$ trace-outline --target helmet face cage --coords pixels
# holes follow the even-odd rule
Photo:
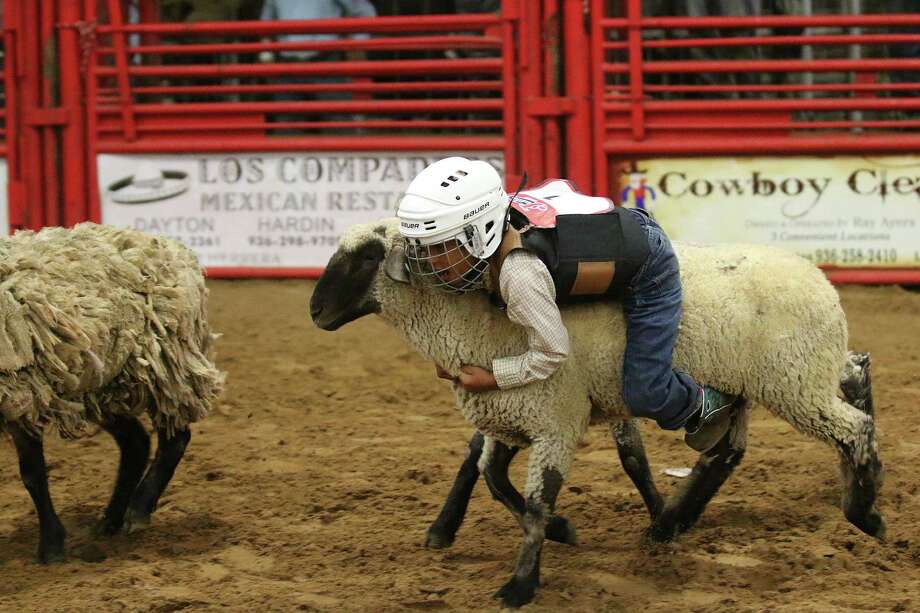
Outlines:
[[[445,292],[459,294],[471,292],[482,288],[484,281],[484,274],[488,267],[488,260],[478,258],[472,255],[467,245],[472,240],[475,230],[468,225],[460,236],[424,246],[418,239],[405,238],[405,251],[410,273],[425,284]]]

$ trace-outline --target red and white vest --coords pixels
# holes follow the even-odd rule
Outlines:
[[[565,180],[557,179],[547,181],[534,188],[519,192],[511,203],[511,223],[492,262],[492,274],[496,284],[505,258],[514,249],[523,248],[535,253],[547,267],[554,281],[558,304],[619,296],[649,255],[647,232],[639,220],[643,213],[615,206],[608,198],[590,196],[577,192],[572,184]]]

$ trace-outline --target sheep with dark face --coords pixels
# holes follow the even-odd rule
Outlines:
[[[665,541],[690,527],[744,454],[750,405],[755,401],[802,432],[836,446],[841,455],[845,486],[843,509],[848,520],[868,534],[881,538],[886,527],[874,504],[880,475],[873,418],[836,397],[846,353],[847,326],[836,292],[818,269],[802,258],[760,245],[703,247],[677,246],[684,288],[684,310],[673,362],[698,380],[740,397],[729,432],[714,448],[702,456],[683,490],[664,505],[649,527],[648,537]],[[616,423],[630,417],[622,399],[620,378],[626,326],[617,304],[599,302],[562,309],[572,348],[569,358],[551,378],[521,388],[474,394],[455,385],[458,406],[465,417],[488,438],[479,462],[490,488],[513,512],[525,533],[514,574],[499,593],[506,605],[518,606],[531,600],[539,583],[539,553],[558,493],[570,466],[577,443],[590,422]],[[379,224],[358,226],[347,231],[313,294],[310,311],[317,326],[331,330],[373,312],[395,327],[415,349],[455,375],[463,364],[488,366],[494,357],[519,354],[527,347],[526,334],[490,304],[486,294],[447,295],[408,279],[396,220],[387,220]],[[524,499],[510,496],[509,484],[501,478],[509,461],[507,448],[531,447]]]
[[[457,533],[464,519],[470,498],[480,475],[478,465],[485,442],[484,436],[477,431],[469,441],[467,452],[440,512],[427,531],[426,546],[433,548],[447,548],[453,545]],[[610,425],[622,465],[642,496],[653,522],[663,508],[663,500],[654,482],[639,431],[631,419]],[[840,390],[846,402],[869,415],[873,415],[873,403],[870,372],[870,356],[864,353],[849,352],[840,380]],[[554,515],[547,524],[546,539],[567,543],[565,537],[574,534],[574,528],[563,518]],[[685,495],[678,495],[673,514],[679,518],[693,516],[695,502]],[[501,451],[510,461],[520,449],[512,447]],[[506,485],[512,497],[521,498],[509,481]],[[863,488],[855,491],[874,493],[874,488]],[[500,501],[503,495],[493,490],[493,497]],[[854,474],[844,465],[843,475]],[[846,506],[859,507],[860,503],[849,502]],[[648,536],[653,540],[659,536],[652,531]],[[498,471],[493,461],[488,470]],[[507,480],[507,472],[499,477]],[[848,486],[848,493],[855,488]]]
[[[207,289],[194,253],[174,241],[87,223],[69,229],[49,228],[37,233],[21,232],[0,241],[0,432],[9,433],[17,449],[22,479],[34,501],[40,524],[39,560],[49,562],[63,560],[65,532],[50,498],[42,441],[45,430],[55,429],[65,436],[79,436],[97,424],[115,439],[121,452],[118,475],[112,496],[99,525],[99,531],[106,534],[145,526],[190,441],[189,424],[206,417],[222,387],[223,375],[213,365],[210,353],[212,336],[207,323]],[[148,433],[137,417],[147,413],[158,433],[158,449],[148,470],[150,443]]]

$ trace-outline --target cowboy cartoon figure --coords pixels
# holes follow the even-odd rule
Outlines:
[[[637,168],[636,164],[633,160],[628,174],[629,178],[629,184],[621,191],[621,204],[628,207],[640,209],[650,213],[652,206],[652,202],[656,200],[656,193],[653,187],[647,185],[646,182],[645,170]]]

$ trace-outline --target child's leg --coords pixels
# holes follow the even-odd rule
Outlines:
[[[624,301],[624,308],[627,324],[627,339],[623,369],[623,398],[632,415],[654,419],[662,428],[673,430],[682,427],[699,407],[701,388],[688,374],[672,370],[673,347],[676,341],[681,314],[682,296],[678,261],[668,238],[654,221],[648,221],[650,253],[646,262],[633,279]]]

